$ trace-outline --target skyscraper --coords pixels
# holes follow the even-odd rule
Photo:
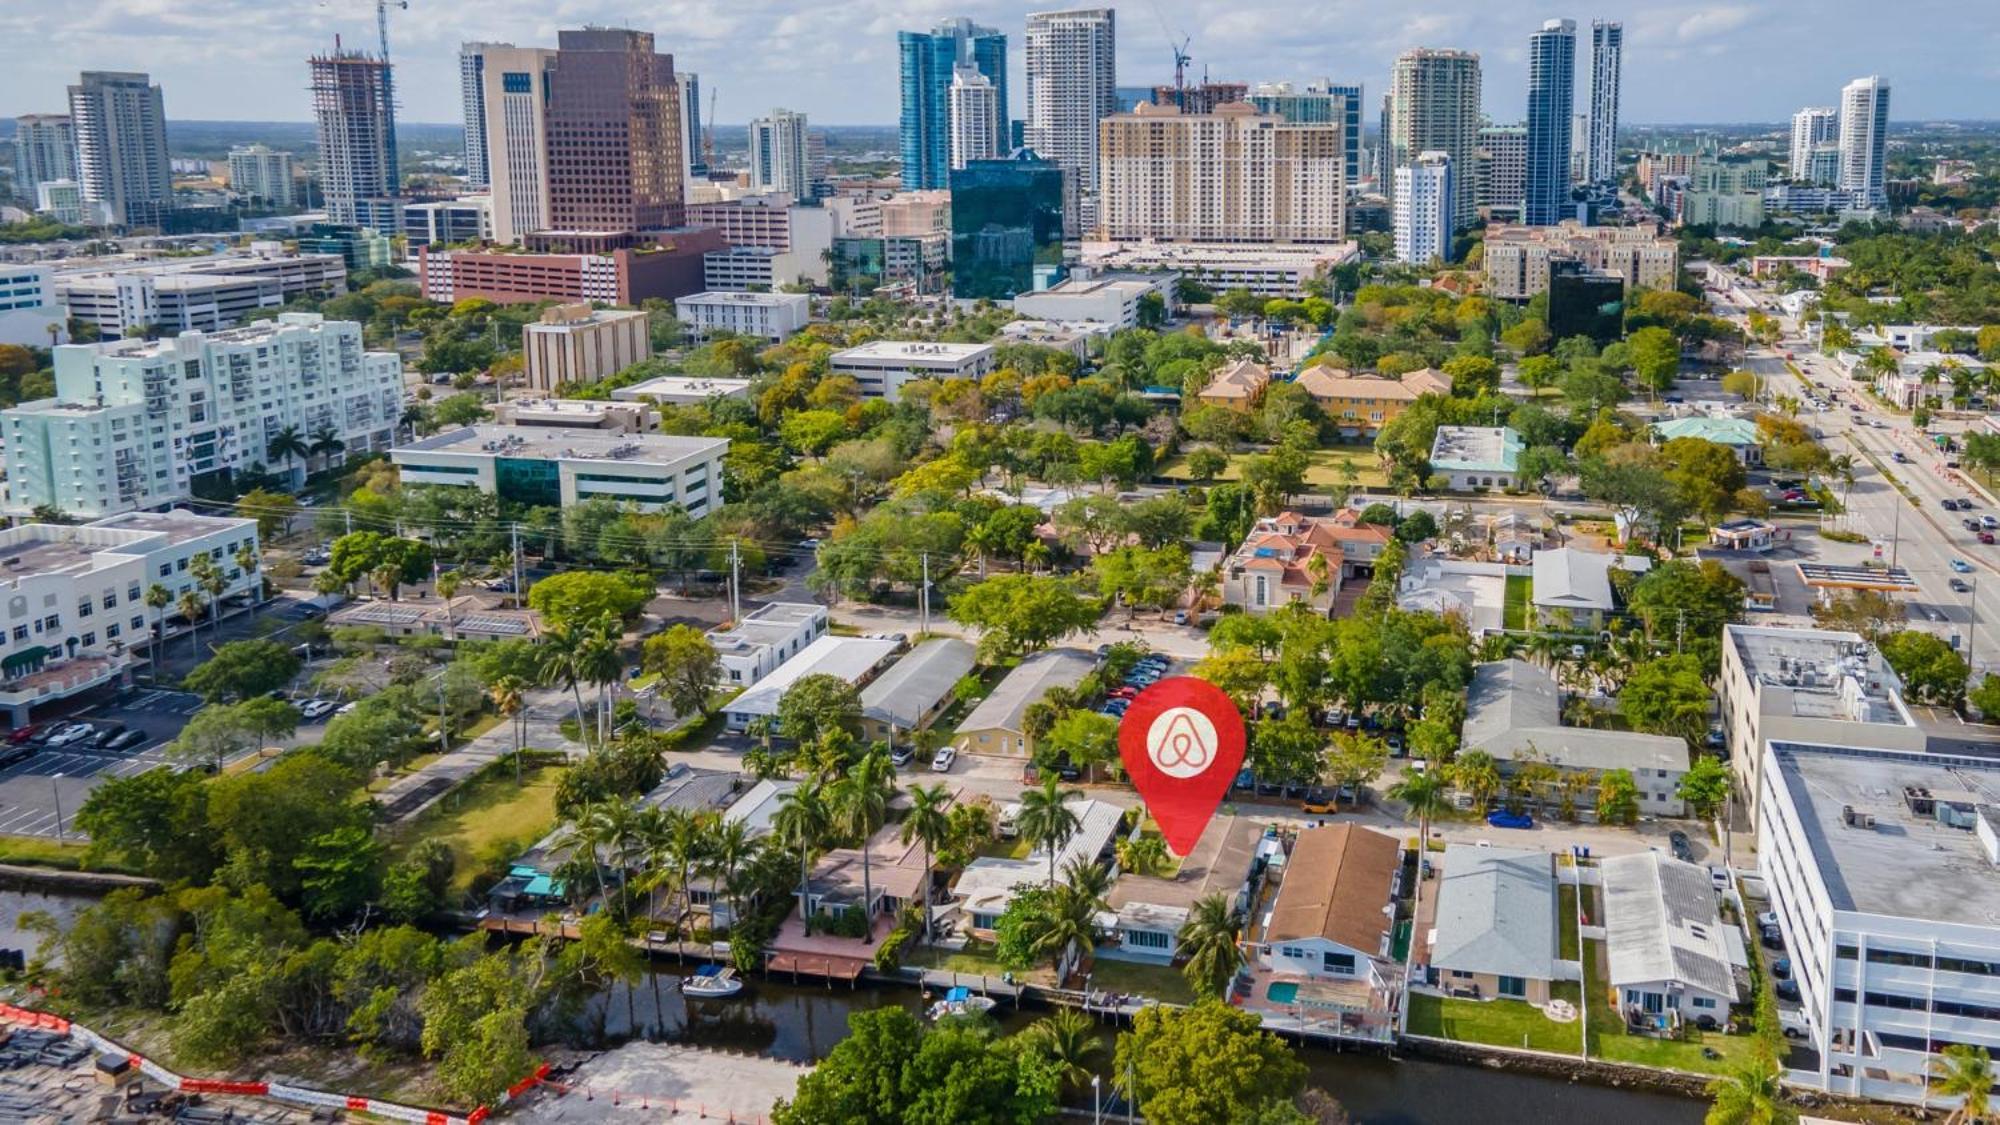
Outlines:
[[[982,73],[971,66],[960,66],[951,83],[949,99],[950,137],[950,169],[963,169],[968,161],[998,158],[1002,154],[1003,135],[997,87]]]
[[[1614,183],[1617,178],[1617,157],[1616,138],[1619,120],[1622,55],[1622,23],[1598,20],[1592,22],[1591,78],[1584,180],[1596,184]]]
[[[1362,116],[1363,87],[1359,84],[1336,85],[1326,78],[1306,85],[1303,92],[1295,91],[1289,82],[1257,86],[1247,99],[1262,112],[1279,116],[1288,122],[1306,124],[1337,122],[1342,125],[1345,163],[1344,173],[1349,192],[1354,192],[1363,176],[1361,152],[1363,131]]]
[[[1208,114],[1184,114],[1172,106],[1142,105],[1134,113],[1108,116],[1101,126],[1098,236],[1111,241],[1147,240],[1258,243],[1334,243],[1345,238],[1344,148],[1341,123],[1289,124],[1246,103],[1230,103]]]
[[[685,178],[684,193],[698,179],[704,179],[708,171],[703,144],[702,102],[698,74],[680,71],[675,75],[680,89],[681,132],[685,154]]]
[[[1056,164],[1022,150],[1005,159],[971,161],[950,174],[952,245],[952,295],[959,300],[1006,300],[1055,282],[1061,275],[1064,232],[1065,173]]]
[[[556,51],[546,48],[524,48],[489,45],[482,57],[482,117],[487,122],[486,145],[495,242],[505,246],[520,242],[527,233],[550,228],[546,111]]]
[[[247,199],[277,208],[288,208],[295,205],[296,195],[293,180],[293,158],[290,152],[275,151],[262,144],[232,148],[229,154],[230,186],[233,191]]]
[[[459,59],[462,110],[464,121],[464,146],[468,185],[482,188],[490,183],[488,127],[485,111],[484,79],[485,55],[489,49],[512,49],[510,44],[475,42],[461,44]]]
[[[1576,36],[1574,20],[1549,20],[1529,39],[1529,81],[1527,105],[1528,166],[1522,221],[1528,225],[1554,225],[1569,211]]]
[[[166,139],[162,90],[144,73],[114,72],[82,72],[79,84],[68,87],[71,121],[75,138],[77,171],[85,202],[97,212],[97,220],[116,225],[154,224],[171,203],[171,168]]]
[[[1386,151],[1388,176],[1382,186],[1391,188],[1394,168],[1409,165],[1424,151],[1445,152],[1452,160],[1452,234],[1472,224],[1476,218],[1476,188],[1478,177],[1478,136],[1481,120],[1481,68],[1478,54],[1460,50],[1419,48],[1405,52],[1397,58],[1392,71]]]
[[[1836,142],[1838,136],[1839,112],[1835,107],[1807,107],[1795,113],[1792,118],[1789,152],[1788,172],[1792,179],[1809,183],[1818,181],[1813,164],[1813,154],[1817,147]]]
[[[35,199],[38,186],[45,182],[77,179],[75,134],[70,116],[58,114],[27,114],[16,118],[15,147],[15,187],[19,197],[31,201]]]
[[[1428,151],[1420,154],[1413,164],[1396,169],[1394,175],[1394,243],[1397,261],[1420,266],[1447,259],[1450,254],[1452,232],[1447,211],[1453,197],[1451,160],[1447,153]]]
[[[681,223],[684,195],[679,89],[670,55],[655,52],[653,33],[627,29],[592,27],[559,31],[546,117],[551,228],[567,232],[636,232],[674,227]]]
[[[1094,225],[1098,167],[1099,121],[1116,111],[1115,14],[1110,8],[1030,13],[1027,18],[1025,60],[1027,91],[1025,145],[1070,174],[1079,196],[1078,214],[1066,217],[1066,225],[1076,229]]]
[[[400,215],[392,201],[400,194],[391,64],[361,52],[337,50],[334,54],[310,58],[311,85],[318,140],[319,175],[329,219],[336,224],[366,227],[387,235],[400,233]]]
[[[1480,169],[1476,199],[1477,206],[1505,212],[1507,218],[1518,218],[1525,191],[1527,150],[1527,132],[1524,126],[1484,126],[1477,132]]]
[[[1889,120],[1890,84],[1877,75],[1855,79],[1843,88],[1840,104],[1839,135],[1838,139],[1840,159],[1838,188],[1863,193],[1873,206],[1886,206],[1885,176],[1886,134]]]
[[[1006,37],[997,30],[975,25],[968,18],[941,21],[930,32],[898,32],[901,96],[900,137],[902,186],[908,191],[945,188],[952,167],[950,99],[957,69],[968,66],[992,83],[999,109],[999,137],[1008,136]]]
[[[748,130],[750,186],[753,190],[786,194],[797,200],[813,199],[811,162],[806,114],[779,108],[772,110],[767,116],[751,121]]]

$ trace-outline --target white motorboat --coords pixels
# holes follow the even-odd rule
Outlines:
[[[936,1021],[951,1017],[984,1014],[996,1006],[996,1001],[984,995],[972,995],[966,987],[954,987],[949,989],[945,997],[931,1006],[927,1014],[929,1019]]]
[[[700,998],[723,998],[735,995],[743,989],[744,984],[732,967],[713,964],[706,964],[699,967],[693,976],[683,982],[682,991],[685,995]]]

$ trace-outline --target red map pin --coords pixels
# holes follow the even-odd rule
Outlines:
[[[1243,719],[1235,704],[1220,689],[1200,678],[1181,676],[1160,680],[1137,695],[1120,723],[1119,742],[1121,759],[1172,853],[1184,857],[1191,852],[1240,769],[1245,755],[1246,735]]]

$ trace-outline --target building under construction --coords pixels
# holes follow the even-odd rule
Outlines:
[[[337,41],[334,54],[310,58],[311,84],[319,147],[319,173],[328,215],[332,223],[371,228],[385,234],[399,234],[400,218],[395,200],[400,193],[392,73],[389,62],[358,51],[343,51]]]

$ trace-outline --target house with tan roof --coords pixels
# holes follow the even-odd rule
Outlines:
[[[1271,373],[1268,367],[1247,358],[1241,358],[1221,369],[1197,396],[1204,404],[1215,405],[1246,413],[1254,409],[1271,382]]]
[[[1212,817],[1193,849],[1171,876],[1121,874],[1107,896],[1107,903],[1117,917],[1114,929],[1118,941],[1097,950],[1097,956],[1161,964],[1171,963],[1178,954],[1179,933],[1197,902],[1211,895],[1221,895],[1233,910],[1243,910],[1252,894],[1264,825],[1248,817],[1217,815]]]
[[[1261,961],[1270,970],[1323,978],[1390,979],[1394,973],[1381,966],[1391,957],[1396,884],[1402,865],[1402,844],[1397,838],[1357,824],[1347,823],[1301,831],[1284,866],[1283,879],[1261,937]]]
[[[1393,534],[1387,526],[1362,523],[1357,512],[1345,509],[1328,518],[1308,518],[1291,511],[1259,520],[1234,553],[1223,563],[1221,591],[1225,604],[1238,606],[1251,613],[1262,613],[1297,602],[1305,602],[1320,612],[1329,611],[1344,582],[1372,576],[1375,562]]]
[[[1372,436],[1424,394],[1450,395],[1453,385],[1450,376],[1430,368],[1418,369],[1394,379],[1375,374],[1358,374],[1318,363],[1300,374],[1296,381],[1325,411],[1345,436]]]

